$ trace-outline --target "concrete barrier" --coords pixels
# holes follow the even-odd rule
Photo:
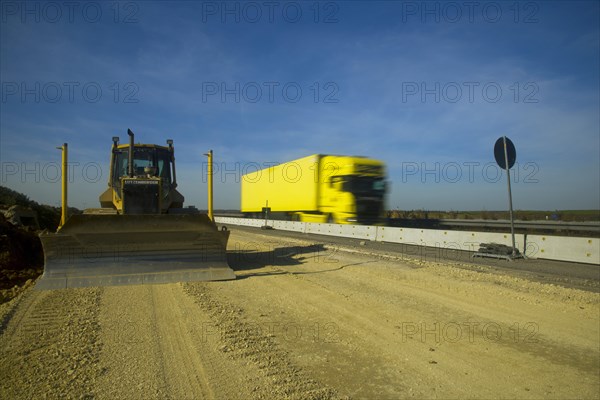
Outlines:
[[[512,246],[510,233],[475,232],[391,227],[296,222],[290,221],[275,221],[269,220],[268,225],[280,230],[333,236],[402,244],[423,246],[435,248],[454,250],[477,251],[480,243],[497,243]],[[516,246],[526,257],[585,263],[600,265],[600,239],[591,238],[531,235],[515,234]],[[265,220],[225,217],[215,217],[216,223],[258,227],[265,225]]]
[[[364,240],[376,240],[377,234],[377,227],[373,226],[350,225],[346,225],[323,223],[305,223],[306,227],[305,232],[308,233],[328,235],[342,237],[352,238]]]
[[[383,242],[415,244],[425,246],[447,248],[474,252],[478,250],[481,243],[497,243],[511,246],[512,243],[510,234],[498,233],[443,230],[422,229],[390,227],[378,227],[378,231],[376,240]],[[525,247],[524,240],[524,235],[515,235],[516,246],[522,253]],[[526,254],[530,257],[534,254]]]
[[[527,235],[527,245],[532,251],[536,253],[538,258],[587,263],[600,265],[600,239],[594,238],[571,237],[532,235]]]

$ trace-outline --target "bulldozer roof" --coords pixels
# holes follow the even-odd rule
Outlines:
[[[159,145],[153,144],[141,144],[137,143],[139,144],[134,144],[134,147],[137,148],[154,148],[167,150],[170,149],[166,146]],[[119,144],[117,147],[118,149],[122,149],[129,148],[129,144]]]

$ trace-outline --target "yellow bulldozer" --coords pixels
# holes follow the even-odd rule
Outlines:
[[[41,290],[75,287],[169,283],[185,281],[205,281],[235,279],[235,274],[227,263],[226,250],[229,232],[224,226],[220,231],[212,219],[212,182],[210,172],[212,151],[209,156],[209,214],[202,214],[194,208],[183,208],[184,197],[177,190],[173,140],[167,140],[167,146],[151,144],[134,144],[134,133],[128,129],[129,144],[119,144],[119,137],[113,137],[108,185],[106,191],[99,196],[100,208],[85,210],[83,214],[73,215],[67,219],[66,143],[63,148],[63,213],[60,226],[55,233],[45,232],[40,235],[45,257],[44,273],[35,288]]]

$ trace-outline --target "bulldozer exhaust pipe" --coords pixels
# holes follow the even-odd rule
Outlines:
[[[61,174],[62,178],[61,203],[61,217],[60,222],[58,228],[59,229],[66,223],[68,216],[68,201],[67,196],[68,192],[67,188],[68,180],[68,144],[64,142],[63,146],[58,147],[56,148],[62,151],[62,159]]]
[[[134,137],[134,133],[129,129],[128,128],[127,134],[129,135],[129,139],[128,160],[128,174],[130,178],[134,177],[133,164],[133,157]]]
[[[172,183],[174,188],[178,187],[177,186],[176,174],[175,161],[174,153],[173,140],[168,138],[167,143],[170,151],[172,164],[173,179]]]

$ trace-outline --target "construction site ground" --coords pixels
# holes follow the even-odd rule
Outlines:
[[[587,398],[600,399],[600,303],[598,266],[572,266],[577,274],[559,273],[562,267],[539,260],[520,261],[528,267],[521,270],[491,260],[437,257],[432,253],[400,252],[352,241],[326,242],[314,237],[231,227],[228,259],[238,278],[233,281],[184,283],[161,285],[70,289],[36,292],[30,282],[13,300],[0,305],[0,399],[48,398],[121,399],[285,399],[363,398],[367,399],[430,398]]]

